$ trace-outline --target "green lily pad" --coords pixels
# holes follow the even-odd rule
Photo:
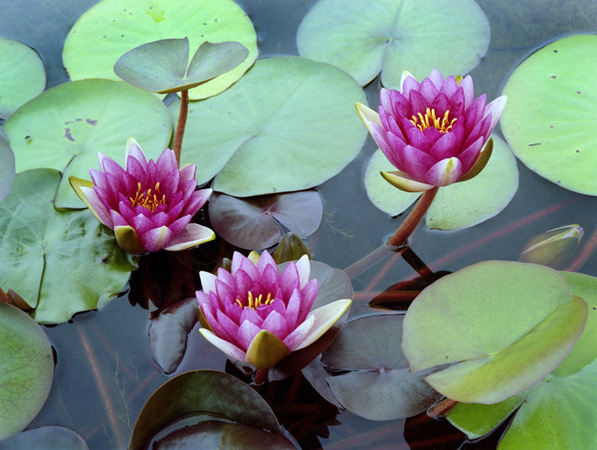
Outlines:
[[[161,93],[171,93],[191,89],[231,70],[244,61],[248,55],[248,50],[241,44],[237,42],[223,42],[215,44],[205,42],[198,48],[189,65],[189,46],[188,37],[183,39],[166,39],[153,42],[136,47],[119,58],[114,67],[114,72],[121,78],[129,83],[146,90]]]
[[[247,14],[232,0],[197,0],[190,2],[183,0],[172,0],[160,3],[143,0],[102,0],[81,16],[70,31],[64,44],[63,61],[72,80],[87,78],[97,78],[118,79],[113,71],[114,64],[122,55],[136,47],[156,40],[188,37],[193,53],[205,41],[216,43],[227,41],[238,41],[249,50],[249,55],[241,64],[229,72],[189,91],[189,98],[194,99],[202,99],[218,94],[237,81],[256,60],[258,53],[255,30]],[[92,52],[89,46],[90,41],[95,43]]]
[[[129,260],[127,254],[117,245],[112,232],[98,222],[88,210],[57,212],[51,202],[61,177],[58,171],[50,169],[38,169],[17,174],[12,190],[0,207],[0,285],[4,290],[13,289],[34,309],[33,318],[40,323],[59,323],[69,320],[75,313],[97,308],[101,304],[113,298],[125,285],[130,273],[135,267]]]
[[[144,448],[154,434],[174,421],[178,421],[195,414],[208,414],[263,430],[266,429],[273,433],[282,434],[282,430],[276,416],[262,397],[249,386],[231,375],[220,372],[208,370],[200,370],[183,373],[169,380],[154,392],[142,409],[134,426],[129,446],[131,450]]]
[[[513,422],[500,443],[500,448],[518,448],[525,447],[524,443],[533,442],[540,448],[590,448],[594,434],[592,430],[596,419],[594,409],[585,405],[593,405],[595,400],[594,385],[596,371],[597,345],[597,278],[582,274],[562,272],[570,287],[572,294],[583,297],[589,306],[589,314],[583,333],[572,350],[560,365],[547,377],[529,390],[494,405],[459,404],[448,413],[447,417],[450,422],[467,434],[470,439],[481,437],[492,431],[516,409],[520,406]],[[545,442],[551,442],[546,447]]]
[[[8,437],[0,441],[0,450],[25,450],[46,448],[47,449],[76,450],[88,450],[88,447],[82,437],[73,431],[59,426],[46,426],[22,432]]]
[[[493,153],[486,167],[473,179],[443,187],[439,191],[426,216],[426,227],[433,229],[450,230],[470,227],[495,216],[506,207],[518,189],[518,172],[516,161],[506,143],[497,136],[493,136]],[[365,173],[365,186],[368,196],[375,206],[391,215],[401,214],[419,197],[420,193],[408,193],[395,188],[382,178],[380,171],[396,170],[378,148],[371,159]]]
[[[460,402],[492,404],[500,402],[523,391],[539,381],[556,368],[570,351],[582,332],[587,318],[587,303],[580,297],[571,295],[567,280],[553,269],[538,265],[503,261],[487,261],[470,266],[440,279],[423,291],[410,306],[404,321],[403,349],[413,371],[422,370],[445,364],[453,364],[448,368],[429,375],[424,379],[435,389],[447,397]]]
[[[215,190],[240,197],[307,189],[320,184],[340,172],[358,153],[366,137],[366,130],[354,112],[355,101],[366,101],[363,91],[348,74],[332,66],[297,57],[275,57],[261,60],[233,87],[216,97],[190,105],[182,151],[182,163],[198,162],[197,178],[201,184],[216,176],[213,186]],[[174,115],[178,114],[178,102],[170,105]]]
[[[47,167],[63,171],[63,176],[55,200],[56,208],[83,208],[84,204],[75,194],[68,181],[69,175],[89,180],[89,168],[99,169],[98,155],[100,151],[123,165],[127,139],[132,136],[139,142],[148,157],[156,159],[168,145],[171,136],[172,124],[167,108],[154,95],[124,83],[106,80],[83,80],[64,84],[47,91],[18,110],[5,122],[4,127],[15,155],[17,172],[35,168]]]
[[[326,380],[333,394],[342,406],[351,412],[371,420],[391,420],[408,417],[420,413],[439,398],[439,394],[423,381],[423,377],[429,372],[410,372],[401,347],[403,315],[389,315],[385,316],[374,316],[358,319],[348,323],[336,338],[330,347],[323,353],[322,360],[324,367],[340,375],[328,376]]]
[[[362,85],[366,85],[375,78],[380,71],[382,84],[389,88],[398,88],[403,70],[408,70],[418,79],[423,79],[434,67],[445,75],[465,74],[477,65],[488,49],[490,37],[489,20],[474,0],[442,0],[438,2],[423,2],[415,0],[378,0],[374,2],[366,0],[321,0],[314,5],[301,22],[297,34],[297,44],[300,55],[317,61],[328,62],[348,72]]]
[[[25,44],[0,37],[0,120],[8,117],[23,104],[39,94],[44,90],[46,83],[46,77],[43,64],[37,53]]]
[[[597,195],[597,178],[594,171],[597,166],[597,138],[594,132],[594,126],[597,121],[597,87],[594,76],[597,66],[597,35],[575,35],[561,39],[542,48],[525,60],[512,74],[505,86],[503,92],[509,100],[501,119],[502,131],[517,157],[528,167],[543,177],[569,190],[590,195]]]
[[[14,153],[3,137],[0,136],[0,204],[9,193],[15,178],[15,162]]]
[[[0,439],[22,430],[29,424],[41,409],[49,393],[53,378],[54,364],[51,346],[43,330],[27,314],[12,306],[0,301],[0,352],[3,356],[0,360],[0,424]]]

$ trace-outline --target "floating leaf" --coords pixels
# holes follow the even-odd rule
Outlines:
[[[78,211],[57,212],[53,207],[52,200],[60,179],[60,173],[51,169],[39,169],[24,172],[17,175],[11,192],[0,206],[0,285],[4,290],[12,289],[20,294],[34,310],[33,317],[40,323],[57,323],[67,321],[77,312],[90,310],[111,299],[124,287],[130,273],[134,268],[124,251],[118,247],[111,231],[98,223],[88,210]]]
[[[597,138],[593,128],[597,120],[597,87],[594,76],[597,66],[597,35],[575,35],[561,39],[542,48],[525,60],[512,74],[505,85],[503,93],[510,99],[501,119],[502,130],[506,139],[519,159],[533,171],[562,187],[577,192],[590,195],[597,195],[597,178],[594,171],[597,166]],[[580,67],[578,61],[584,62]]]
[[[597,278],[582,274],[563,272],[573,294],[584,298],[590,307],[588,318],[583,333],[572,350],[564,360],[551,374],[534,386],[521,394],[494,405],[459,404],[448,413],[447,417],[451,423],[463,431],[472,439],[479,438],[494,429],[520,405],[513,422],[500,442],[500,448],[524,448],[524,443],[533,442],[540,448],[554,447],[563,448],[590,448],[590,443],[594,440],[593,425],[597,419],[593,406],[595,399],[594,379],[597,373],[597,294]]]
[[[165,39],[142,45],[131,50],[120,57],[114,67],[114,72],[121,78],[129,83],[146,90],[161,93],[170,93],[193,88],[229,71],[243,62],[248,55],[248,50],[241,44],[237,42],[223,42],[215,44],[205,42],[200,46],[192,59],[190,66],[188,65],[189,55],[189,46],[188,37],[183,39]]]
[[[355,101],[366,101],[362,90],[348,74],[331,66],[296,57],[275,57],[261,60],[233,87],[215,98],[190,105],[182,152],[182,163],[199,162],[197,177],[200,183],[208,181],[217,175],[212,187],[217,191],[240,197],[303,190],[320,184],[340,172],[359,152],[367,133],[354,110]],[[179,105],[175,101],[170,107],[178,115]]]
[[[168,448],[243,449],[295,449],[296,447],[279,434],[263,431],[257,428],[237,423],[229,423],[215,419],[211,422],[206,422],[191,426],[187,426],[170,434],[164,438],[156,442],[156,448]]]
[[[43,448],[48,449],[75,450],[88,450],[88,446],[80,435],[66,428],[55,426],[47,426],[22,432],[8,437],[0,442],[0,450],[22,450],[39,449]]]
[[[496,215],[508,204],[518,189],[518,171],[515,159],[505,142],[497,136],[493,136],[494,145],[492,156],[483,171],[473,179],[443,187],[439,191],[427,215],[426,224],[428,228],[448,230],[471,227]],[[408,193],[395,188],[382,178],[379,171],[396,170],[379,149],[372,156],[365,175],[365,186],[370,199],[376,207],[392,215],[400,214],[405,210],[418,198],[419,194]]]
[[[84,204],[75,194],[68,181],[70,175],[89,180],[89,168],[99,169],[98,156],[99,151],[119,162],[123,161],[127,139],[132,136],[141,144],[148,158],[157,158],[168,145],[171,135],[171,119],[166,108],[153,94],[135,88],[125,83],[105,80],[85,80],[63,84],[47,91],[21,108],[5,122],[4,127],[15,155],[17,172],[35,168],[47,167],[63,171],[63,177],[55,200],[57,208],[83,208]]]
[[[425,380],[435,389],[447,397],[460,402],[492,404],[518,394],[543,378],[560,364],[581,334],[587,318],[587,304],[582,298],[571,295],[566,279],[552,269],[539,265],[500,261],[487,261],[470,266],[440,279],[424,290],[410,306],[404,321],[403,349],[413,371],[426,369],[445,364],[453,364],[448,368],[427,376]]]
[[[158,314],[156,318],[151,318],[148,332],[152,353],[156,361],[167,375],[175,371],[183,357],[186,348],[187,338],[189,333],[198,319],[198,307],[196,298],[192,297],[175,303],[167,307]]]
[[[371,420],[391,420],[411,416],[422,412],[440,396],[424,382],[423,378],[428,372],[410,372],[400,344],[402,337],[402,315],[388,315],[386,316],[372,316],[355,320],[346,325],[330,347],[323,353],[322,362],[324,366],[333,371],[341,371],[339,375],[326,377],[326,380],[337,400],[351,412]]]
[[[426,216],[426,226],[431,229],[450,230],[467,228],[485,221],[499,214],[511,201],[518,189],[519,175],[516,161],[506,143],[498,137],[493,137],[494,142],[492,155],[486,167],[473,179],[447,186],[440,189]]]
[[[242,199],[233,197],[223,194],[214,194],[210,199],[209,209],[210,221],[216,233],[227,241],[240,248],[258,250],[264,249],[280,242],[283,236],[283,232],[278,222],[284,225],[291,231],[304,238],[315,232],[320,225],[323,213],[323,207],[319,194],[314,191],[299,192]]]
[[[348,72],[362,85],[368,84],[381,71],[382,84],[389,88],[398,88],[403,70],[409,70],[418,80],[428,75],[432,68],[437,68],[445,75],[465,74],[478,64],[487,51],[490,38],[489,22],[480,7],[472,0],[443,0],[432,2],[424,2],[413,0],[379,0],[372,2],[365,0],[354,0],[349,3],[342,0],[320,0],[311,9],[300,24],[297,35],[297,44],[300,55],[318,61],[328,62]]]
[[[226,41],[238,41],[249,50],[249,55],[243,62],[231,71],[189,91],[189,98],[194,99],[207,98],[223,91],[238,80],[254,62],[258,55],[255,30],[248,16],[233,0],[197,0],[190,2],[183,0],[173,0],[159,3],[146,0],[102,0],[81,16],[69,33],[64,44],[63,61],[72,80],[87,78],[100,78],[117,79],[113,71],[114,64],[125,53],[143,44],[162,39],[188,38],[193,53],[204,42],[218,43]],[[191,63],[189,76],[201,68]],[[89,49],[90,41],[95,43],[92,53]]]
[[[10,191],[15,177],[15,158],[12,150],[5,140],[0,135],[0,204]]]
[[[43,63],[37,53],[26,45],[10,39],[0,38],[0,120],[8,117],[23,104],[39,94],[45,89],[46,79]]]
[[[138,417],[133,430],[129,447],[132,450],[144,448],[154,434],[164,427],[176,421],[194,414],[210,414],[259,429],[266,429],[273,433],[281,434],[282,430],[274,414],[263,398],[254,390],[246,384],[234,377],[225,373],[206,370],[186,372],[169,380],[154,392],[145,404]]]
[[[0,301],[0,352],[3,356],[0,360],[0,419],[0,439],[24,429],[33,419],[41,409],[49,393],[52,382],[54,367],[52,348],[43,330],[28,315],[16,308]],[[0,285],[7,286],[2,281]],[[5,444],[0,443],[0,449]]]

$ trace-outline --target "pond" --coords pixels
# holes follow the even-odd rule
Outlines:
[[[597,241],[597,190],[566,189],[549,176],[541,176],[517,159],[518,179],[510,172],[510,188],[501,184],[501,172],[489,180],[489,192],[512,190],[512,200],[506,199],[476,224],[449,231],[426,228],[424,221],[409,239],[410,251],[382,251],[359,267],[351,266],[385,243],[411,210],[393,216],[374,205],[368,196],[364,181],[369,163],[378,147],[370,136],[338,174],[315,186],[324,207],[321,223],[304,241],[314,260],[338,269],[347,269],[354,293],[349,320],[374,315],[403,315],[422,288],[441,276],[487,260],[518,261],[525,244],[535,236],[556,228],[578,223],[584,230],[584,238],[558,269],[597,276],[597,261],[594,250]],[[98,310],[78,313],[65,323],[42,326],[54,349],[55,369],[49,397],[27,430],[57,425],[77,432],[91,449],[126,448],[139,413],[151,395],[168,380],[185,372],[203,369],[226,372],[248,381],[239,368],[200,334],[198,322],[191,328],[181,363],[168,375],[156,362],[147,336],[150,323],[156,318],[155,307],[193,297],[201,286],[198,271],[212,271],[223,258],[231,258],[235,250],[249,254],[218,236],[215,240],[182,252],[160,252],[139,257],[130,278],[117,297]],[[507,424],[475,444],[445,419],[433,420],[424,412],[393,420],[370,420],[324,400],[300,372],[284,380],[267,383],[258,391],[269,403],[281,424],[291,433],[302,448],[410,448],[414,449],[495,448]],[[486,55],[478,54],[480,61],[467,69],[474,80],[476,97],[486,91],[488,102],[500,96],[516,67],[534,52],[559,38],[596,33],[597,7],[593,1],[562,2],[554,0],[500,1],[476,0],[492,29]],[[70,28],[96,0],[56,0],[49,3],[36,0],[1,0],[0,36],[26,43],[41,55],[47,77],[47,90],[70,80],[62,62],[62,48]],[[317,0],[235,0],[248,15],[256,31],[260,59],[297,54],[297,29]],[[593,87],[589,109],[576,112],[577,103],[561,104],[562,110],[573,110],[572,117],[594,128],[597,111],[597,93]],[[365,85],[363,98],[356,97],[348,103],[366,102],[377,111],[382,76],[376,75]],[[186,139],[193,143],[203,131],[199,116],[207,111],[191,104]],[[440,38],[437,42],[443,61],[483,43],[459,41],[455,49]],[[371,8],[381,8],[387,4],[413,5],[407,0],[370,0]],[[102,42],[87,42],[89,67]],[[2,256],[0,260],[0,280],[15,267]],[[588,58],[573,69],[595,73],[594,61]],[[210,227],[209,202],[195,220]],[[505,140],[499,125],[493,133],[497,148]],[[73,287],[65,284],[61,287],[64,298],[77,295]],[[588,139],[582,150],[595,155],[595,140]],[[450,3],[468,5],[469,1],[450,2],[438,0],[436,9],[448,8]],[[492,201],[488,193],[479,191],[480,203]],[[178,103],[172,95],[166,101],[174,111]],[[541,109],[542,99],[536,97],[532,106]],[[597,378],[590,378],[587,385],[597,388]],[[161,2],[147,0],[157,11]],[[354,135],[364,137],[364,125]],[[251,175],[257,185],[261,173]],[[335,25],[330,23],[327,31],[333,34]],[[569,164],[553,160],[555,166]],[[510,95],[506,109],[514,102]],[[395,286],[410,279],[417,281]],[[204,127],[215,127],[213,120]],[[200,172],[202,161],[195,161]],[[401,55],[416,62],[416,57]],[[87,261],[99,267],[101,262]]]

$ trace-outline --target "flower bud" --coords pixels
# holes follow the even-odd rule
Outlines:
[[[538,235],[529,240],[520,254],[519,261],[539,264],[551,267],[557,269],[561,269],[569,263],[575,252],[584,232],[583,228],[576,224],[553,229]]]

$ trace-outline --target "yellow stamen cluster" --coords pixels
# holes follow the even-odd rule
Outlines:
[[[269,292],[266,298],[267,299],[263,300],[263,294],[261,294],[256,298],[254,298],[252,292],[248,291],[247,305],[243,305],[239,299],[236,299],[236,303],[243,308],[248,307],[255,310],[260,306],[265,305],[270,305],[275,300]]]
[[[437,129],[442,133],[446,133],[452,129],[453,125],[457,118],[449,119],[449,115],[450,111],[447,109],[443,117],[443,118],[436,117],[435,109],[431,108],[427,108],[424,116],[420,111],[417,115],[413,115],[411,121],[416,126],[422,131],[430,127],[433,127]]]
[[[152,189],[149,189],[145,192],[142,191],[142,186],[139,181],[137,185],[138,188],[135,197],[128,197],[133,207],[138,206],[142,206],[152,211],[157,207],[162,204],[166,203],[165,194],[160,195],[160,184],[158,181],[155,185],[155,187],[152,194]]]

